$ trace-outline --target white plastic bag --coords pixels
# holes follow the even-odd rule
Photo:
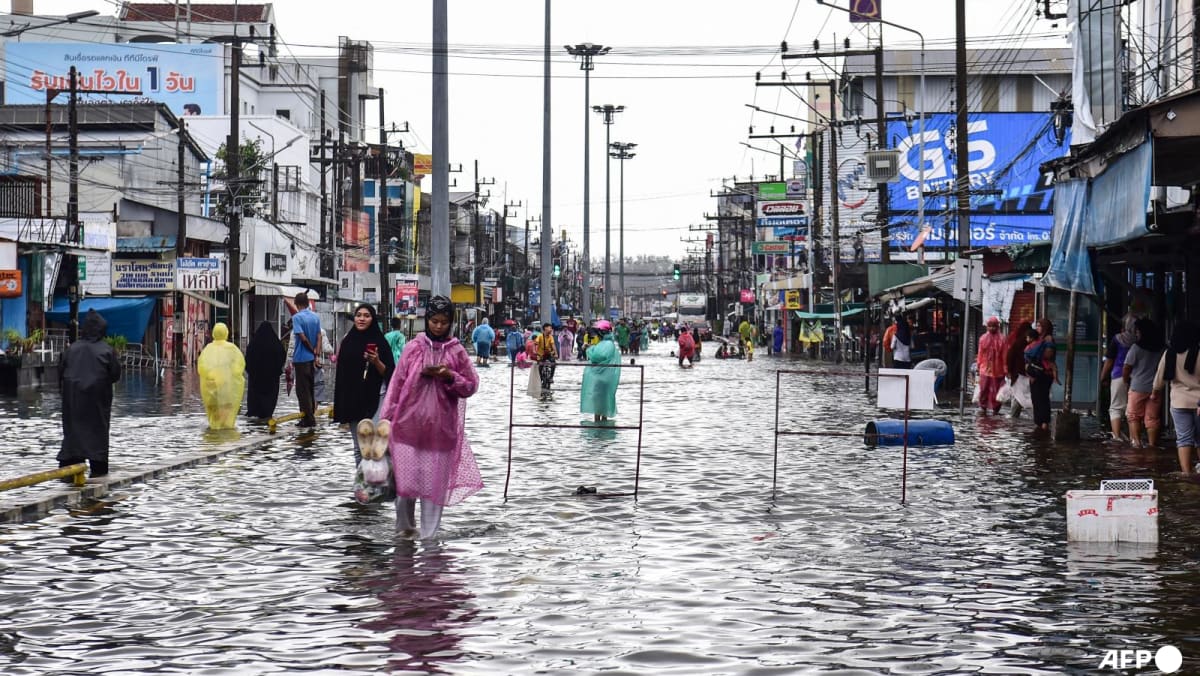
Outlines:
[[[1032,403],[1030,387],[1030,379],[1026,376],[1019,376],[1013,388],[1013,398],[1023,408],[1032,410]]]
[[[1013,390],[1009,383],[1006,380],[997,393],[996,398],[997,402],[1002,404],[1010,401],[1013,397]]]
[[[981,392],[980,383],[977,381],[974,386],[973,393],[971,401],[974,404],[978,404],[980,400]]]
[[[527,395],[534,398],[540,398],[542,394],[542,386],[539,368],[529,368],[529,379],[527,387]]]

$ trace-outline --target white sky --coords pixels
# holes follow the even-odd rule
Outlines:
[[[747,102],[791,115],[802,115],[803,105],[780,88],[755,88],[754,72],[779,78],[778,44],[786,38],[793,50],[808,49],[815,37],[826,47],[850,34],[853,47],[866,47],[865,37],[851,29],[846,13],[818,5],[816,0],[755,0],[736,4],[722,0],[555,0],[552,21],[553,172],[552,215],[556,238],[563,227],[575,243],[582,241],[584,76],[562,45],[590,42],[612,46],[611,54],[598,58],[591,78],[591,103],[625,105],[612,128],[612,140],[638,143],[635,158],[626,162],[626,255],[659,254],[682,257],[689,224],[703,224],[705,213],[715,213],[714,193],[723,178],[778,173],[778,158],[744,147],[749,125],[792,124],[746,108]],[[461,190],[471,189],[473,163],[478,158],[481,177],[494,179],[492,205],[521,200],[520,219],[541,213],[543,1],[537,0],[450,0],[450,162],[465,171],[452,176]],[[413,133],[402,136],[407,146],[429,153],[431,140],[430,74],[431,1],[340,0],[280,0],[274,3],[280,36],[295,55],[330,55],[340,35],[375,44],[375,85],[385,88],[388,122],[408,122]],[[1034,19],[1035,0],[969,1],[968,34],[970,38],[1002,34],[1063,33],[1066,23]],[[929,48],[953,48],[954,0],[882,0],[885,19],[921,30]],[[605,212],[604,124],[591,112],[591,219],[593,260],[603,257]],[[116,0],[35,0],[35,11],[58,14],[88,9],[114,14]],[[885,27],[887,46],[916,47],[915,35]],[[613,256],[617,249],[618,163],[613,162]],[[814,66],[799,60],[786,63],[800,73]],[[502,51],[491,58],[465,45]]]

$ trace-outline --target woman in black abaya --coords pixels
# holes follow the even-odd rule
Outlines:
[[[263,321],[256,330],[247,347],[245,357],[248,380],[246,413],[247,417],[268,419],[272,417],[277,404],[280,376],[286,363],[286,350],[270,323]]]
[[[360,420],[374,418],[379,406],[381,390],[390,380],[395,365],[391,350],[380,327],[373,307],[363,303],[356,308],[354,316],[354,326],[342,340],[337,353],[336,373],[334,395],[334,421],[355,426]]]

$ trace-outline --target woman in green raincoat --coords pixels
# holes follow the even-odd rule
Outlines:
[[[597,365],[621,365],[621,354],[613,336],[611,323],[601,319],[593,327],[602,334],[599,342],[587,349],[586,358],[592,366],[585,367],[582,381],[581,394],[581,413],[592,413],[596,422],[616,416],[616,391],[620,377],[620,369],[602,367]]]

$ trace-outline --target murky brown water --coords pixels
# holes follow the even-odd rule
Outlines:
[[[330,427],[303,438],[290,431],[263,448],[132,487],[84,510],[58,512],[40,522],[0,527],[0,672],[7,674],[148,673],[228,674],[321,672],[710,674],[1048,672],[1095,670],[1107,649],[1180,647],[1187,670],[1200,664],[1198,568],[1200,485],[1162,481],[1159,546],[1067,545],[1063,496],[1070,488],[1095,487],[1102,477],[1162,475],[1174,468],[1174,451],[1139,452],[1094,442],[1062,447],[1028,435],[1029,421],[994,418],[956,420],[957,446],[910,450],[908,504],[899,505],[899,449],[870,449],[854,438],[785,437],[781,442],[779,490],[770,491],[774,370],[789,363],[759,357],[754,363],[707,361],[680,371],[657,344],[645,362],[645,431],[639,501],[574,497],[579,484],[622,492],[633,485],[636,431],[516,429],[509,502],[502,502],[508,429],[507,367],[484,370],[482,390],[470,403],[468,427],[487,485],[483,492],[446,512],[440,542],[415,544],[392,539],[392,508],[361,508],[350,500],[350,437]],[[194,399],[131,380],[117,396],[125,415],[115,423],[114,464],[168,455],[201,442],[202,417]],[[876,414],[859,378],[796,376],[786,380],[783,418],[792,429],[859,431]],[[20,403],[0,399],[0,419],[19,446],[4,451],[6,462],[43,469],[58,421],[35,417],[55,408],[52,393]],[[552,402],[517,397],[516,420],[578,423],[578,371],[563,367]],[[636,371],[624,372],[619,424],[634,422]]]

